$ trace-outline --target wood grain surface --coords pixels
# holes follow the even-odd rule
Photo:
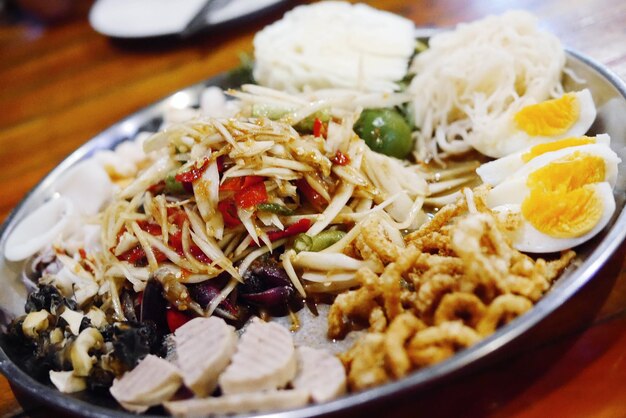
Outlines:
[[[177,90],[227,70],[238,64],[238,54],[243,51],[251,52],[253,33],[280,16],[288,7],[254,21],[184,41],[162,39],[140,42],[123,42],[109,39],[93,31],[86,18],[91,1],[77,1],[72,14],[62,21],[47,25],[25,14],[4,16],[0,30],[0,220],[5,219],[12,209],[37,182],[71,152],[103,129],[135,111]],[[504,358],[476,368],[471,373],[424,392],[414,393],[350,415],[447,417],[626,417],[626,246],[622,245],[602,271],[581,291],[529,334]],[[568,46],[584,53],[605,64],[622,78],[626,78],[626,2],[622,0],[373,0],[365,2],[379,8],[401,14],[424,26],[446,26],[514,8],[526,9],[532,12]],[[42,415],[42,410],[18,404],[6,380],[0,377],[0,416]]]

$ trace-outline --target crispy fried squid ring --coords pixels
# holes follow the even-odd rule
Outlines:
[[[439,325],[445,322],[460,321],[471,328],[475,328],[485,314],[486,308],[482,301],[476,295],[469,293],[455,292],[444,295],[435,312],[434,317],[434,321],[435,325]]]
[[[499,327],[506,324],[515,318],[521,315],[532,308],[532,302],[525,297],[511,294],[505,294],[497,297],[488,307],[484,316],[478,324],[476,329],[480,335],[485,336],[492,334]]]
[[[416,333],[409,343],[407,353],[414,366],[419,367],[424,367],[439,362],[460,350],[468,347],[479,341],[480,337],[478,333],[460,322],[446,322],[436,326],[430,327]]]
[[[389,370],[396,379],[404,376],[411,370],[412,366],[411,361],[406,351],[405,345],[415,333],[426,328],[426,325],[420,320],[410,313],[403,313],[395,318],[390,325],[385,335],[385,359]]]
[[[379,280],[378,275],[366,268],[362,268],[356,272],[356,279],[363,285],[359,289],[348,291],[337,296],[328,313],[328,337],[332,339],[342,339],[351,329],[351,321],[369,322],[373,310],[379,306],[376,300],[379,293],[376,289],[376,284]]]
[[[420,255],[420,251],[413,247],[409,247],[401,251],[396,261],[388,265],[385,269],[380,278],[380,287],[383,298],[383,306],[387,317],[390,321],[400,314],[404,312],[401,299],[402,288],[401,287],[402,276],[411,268]]]
[[[459,282],[455,277],[445,274],[435,274],[431,279],[423,284],[419,289],[417,293],[417,300],[418,308],[421,313],[426,315],[432,312],[445,294],[454,292],[458,290]]]
[[[370,222],[368,224],[362,231],[360,235],[363,239],[365,244],[375,252],[383,263],[388,264],[398,259],[400,252],[403,248],[395,244],[388,236],[382,223],[382,220],[378,219],[378,220]]]
[[[377,386],[386,382],[390,379],[385,367],[385,363],[384,336],[379,333],[369,333],[365,337],[358,341],[350,351],[341,356],[342,361],[347,370],[348,384],[352,390],[362,390],[371,387]]]

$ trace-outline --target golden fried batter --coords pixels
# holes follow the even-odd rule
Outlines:
[[[386,363],[393,377],[399,378],[407,374],[413,367],[410,359],[406,351],[406,344],[415,333],[426,328],[425,324],[411,313],[402,313],[393,320],[385,334],[385,347]]]
[[[476,329],[480,335],[487,336],[494,332],[497,328],[509,322],[520,315],[531,309],[533,305],[531,301],[524,297],[511,294],[506,294],[497,297],[488,307],[485,314],[477,325]]]
[[[416,369],[434,364],[475,343],[531,308],[575,257],[574,251],[567,251],[554,261],[536,260],[514,249],[507,236],[507,228],[516,219],[498,219],[486,206],[484,199],[487,188],[481,187],[467,193],[455,204],[444,207],[428,223],[405,237],[404,245],[400,245],[386,234],[383,225],[370,222],[349,249],[350,255],[382,264],[385,270],[379,275],[368,269],[360,269],[356,275],[359,287],[339,295],[331,307],[328,318],[328,336],[341,339],[357,322],[369,327],[369,333],[350,350],[342,355],[351,388],[358,390],[399,378]]]
[[[362,227],[359,234],[354,241],[350,250],[350,255],[375,263],[382,270],[384,266],[395,261],[398,257],[402,247],[398,246],[389,235],[383,224],[385,221],[375,215],[365,223]]]
[[[396,261],[388,265],[379,277],[368,268],[361,268],[356,274],[356,278],[361,285],[358,289],[348,291],[337,296],[329,311],[328,318],[328,337],[333,338],[343,338],[350,329],[350,322],[369,322],[370,326],[376,325],[376,331],[383,331],[388,322],[404,311],[401,299],[401,275],[412,266],[419,255],[419,251],[411,247],[402,251]],[[382,308],[382,312],[373,312],[378,307]]]
[[[457,277],[439,273],[434,275],[420,287],[417,291],[417,307],[419,312],[425,317],[431,315],[435,310],[437,305],[445,294],[454,292],[459,289],[459,281]]]
[[[354,347],[340,357],[347,371],[348,384],[351,390],[360,390],[379,385],[386,382],[390,379],[385,367],[385,363],[384,336],[379,333],[369,333],[356,343]]]
[[[482,319],[485,314],[486,308],[482,301],[475,295],[471,293],[456,292],[445,295],[441,300],[434,315],[434,321],[435,325],[439,325],[445,322],[460,321],[471,328],[475,328]]]
[[[439,325],[429,327],[416,333],[409,343],[407,353],[409,357],[415,366],[421,367],[433,364],[442,360],[448,357],[461,349],[466,348],[474,344],[480,340],[479,334],[471,328],[464,325],[460,322],[446,322]]]
[[[377,284],[379,277],[369,269],[363,268],[356,272],[356,278],[361,285],[360,288],[342,293],[337,296],[328,313],[328,334],[329,338],[343,338],[346,333],[350,331],[350,325],[349,321],[362,322],[369,322],[370,315],[375,308],[379,306],[376,299],[379,294],[379,290]]]

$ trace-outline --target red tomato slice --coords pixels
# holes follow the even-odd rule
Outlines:
[[[312,205],[315,210],[319,212],[323,212],[327,204],[326,200],[315,190],[314,190],[304,178],[302,178],[296,181],[296,185],[298,189],[304,196],[308,202]]]
[[[180,327],[192,319],[192,318],[184,313],[173,308],[171,308],[166,310],[166,318],[168,326],[170,332],[174,332]]]
[[[236,227],[242,223],[238,217],[234,201],[231,197],[231,199],[224,200],[218,203],[218,209],[221,213],[223,217],[225,225],[229,227]]]
[[[265,184],[261,182],[262,183],[257,183],[245,188],[240,191],[235,193],[234,199],[237,206],[242,209],[247,209],[255,206],[259,204],[267,202],[268,196]]]
[[[263,181],[265,179],[261,176],[244,176],[242,177],[235,177],[226,179],[219,187],[220,191],[235,191],[235,192],[244,190],[252,185],[257,184]]]
[[[209,159],[205,158],[203,162],[198,166],[198,162],[189,169],[189,170],[182,173],[176,174],[175,180],[182,183],[191,183],[201,177],[204,171],[208,168],[209,164]]]

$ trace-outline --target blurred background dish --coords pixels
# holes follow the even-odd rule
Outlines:
[[[244,18],[270,11],[275,6],[280,6],[286,0],[179,0],[175,1],[165,0],[98,0],[93,5],[89,14],[89,22],[96,31],[107,36],[119,38],[137,38],[178,35],[187,36],[205,30],[210,27],[232,24]]]

